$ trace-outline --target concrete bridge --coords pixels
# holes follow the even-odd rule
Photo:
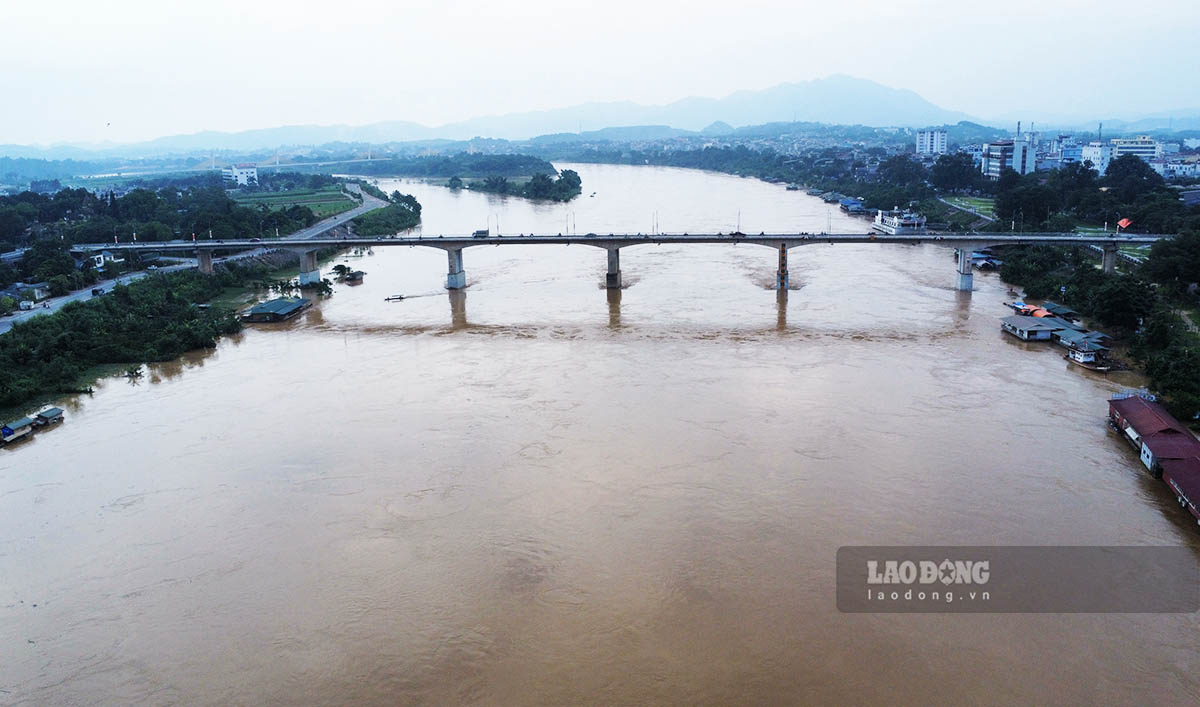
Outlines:
[[[1119,246],[1152,243],[1172,236],[1159,234],[994,233],[972,232],[953,234],[913,234],[897,235],[865,233],[683,234],[536,235],[532,234],[473,236],[458,235],[420,236],[407,235],[367,238],[311,238],[300,241],[260,239],[192,240],[74,245],[72,253],[92,254],[104,251],[195,252],[202,272],[212,273],[214,252],[265,248],[294,251],[300,259],[300,284],[320,282],[317,249],[332,247],[380,247],[419,246],[443,249],[448,255],[447,289],[460,289],[467,286],[463,251],[472,246],[499,245],[585,245],[605,250],[607,254],[606,285],[610,288],[621,288],[620,250],[631,246],[657,244],[742,244],[763,246],[776,250],[778,258],[777,289],[788,289],[788,250],[807,245],[860,243],[931,244],[955,248],[958,252],[957,289],[969,291],[973,286],[971,252],[990,246],[1039,244],[1075,246],[1095,246],[1101,249],[1103,271],[1114,271]]]

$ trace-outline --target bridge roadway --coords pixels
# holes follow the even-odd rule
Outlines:
[[[680,234],[494,235],[479,237],[460,235],[405,235],[359,238],[308,238],[301,241],[284,241],[268,239],[182,240],[160,242],[79,244],[72,247],[73,252],[84,254],[121,250],[151,252],[196,252],[201,271],[211,272],[213,252],[250,249],[280,249],[296,251],[300,258],[300,283],[309,284],[321,280],[316,255],[317,249],[331,247],[354,247],[423,246],[446,250],[448,257],[447,289],[457,289],[467,286],[462,251],[468,247],[491,245],[588,245],[606,250],[608,255],[607,287],[621,288],[619,252],[621,248],[649,244],[748,244],[768,247],[778,251],[777,288],[788,288],[788,249],[806,245],[858,243],[931,244],[952,247],[958,249],[958,290],[971,290],[973,285],[971,253],[983,247],[1006,245],[1095,245],[1102,249],[1102,266],[1105,272],[1114,271],[1118,246],[1124,245],[1149,244],[1171,236],[1160,234],[1121,234],[1029,233],[885,234],[867,233]]]

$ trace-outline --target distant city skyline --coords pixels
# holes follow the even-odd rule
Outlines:
[[[0,85],[10,109],[0,114],[0,144],[132,142],[207,130],[234,131],[290,125],[357,125],[404,120],[432,127],[483,116],[562,108],[588,102],[628,101],[655,106],[690,97],[720,98],[736,92],[845,74],[912,91],[941,108],[990,121],[1081,121],[1154,115],[1200,116],[1200,78],[1187,68],[1200,65],[1200,47],[1192,38],[1200,8],[1162,0],[1137,5],[1138,33],[1122,29],[1132,9],[1113,0],[1015,1],[985,10],[940,0],[908,0],[879,6],[860,0],[835,4],[807,2],[696,3],[666,6],[620,0],[563,5],[542,0],[514,3],[415,2],[393,3],[365,0],[338,14],[327,7],[315,15],[287,2],[236,3],[224,0],[185,5],[129,0],[115,7],[89,2],[26,4],[5,9],[6,42],[0,46]]]

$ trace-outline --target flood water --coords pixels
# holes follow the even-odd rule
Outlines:
[[[623,249],[624,291],[604,290],[605,251],[580,245],[476,247],[465,250],[468,290],[447,295],[443,250],[388,247],[339,259],[367,272],[364,285],[343,286],[293,323],[251,327],[212,350],[156,366],[138,383],[109,378],[92,397],[68,401],[68,422],[0,453],[0,704],[389,704],[930,702],[1142,704],[1200,702],[1197,615],[840,614],[835,606],[834,555],[842,545],[1197,545],[1197,526],[1105,425],[1107,397],[1138,379],[1129,374],[1098,375],[1069,366],[1054,347],[1017,342],[999,332],[1006,287],[993,275],[977,275],[975,293],[956,293],[953,251],[931,245],[810,245],[791,251],[792,292],[772,291],[777,254],[761,246],[649,246]],[[538,204],[389,179],[380,186],[415,194],[424,206],[424,235],[500,227],[504,234],[564,232],[638,231],[679,231],[727,231],[760,232],[866,229],[814,198],[755,180],[666,168],[577,165],[586,193],[570,204]]]

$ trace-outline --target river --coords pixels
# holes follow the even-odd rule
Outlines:
[[[932,702],[1140,703],[1200,701],[1197,616],[1185,615],[841,614],[835,606],[834,559],[842,545],[1197,545],[1197,526],[1105,425],[1107,397],[1138,379],[1131,374],[1098,375],[1069,366],[1054,347],[1016,342],[999,331],[1006,288],[994,275],[976,275],[974,293],[956,293],[953,252],[933,245],[809,245],[791,252],[792,290],[781,298],[772,289],[777,254],[759,246],[647,246],[623,249],[624,291],[603,290],[604,251],[582,245],[467,248],[468,290],[448,296],[442,250],[394,247],[340,259],[368,272],[362,286],[344,286],[292,323],[256,327],[176,362],[152,366],[143,380],[105,379],[93,396],[66,401],[68,422],[0,453],[0,703],[382,704]],[[806,195],[752,179],[657,167],[576,165],[586,193],[569,204],[539,204],[398,180],[380,181],[421,200],[425,236],[499,226],[504,234],[619,231],[682,231],[727,231],[769,231],[863,230],[865,225]]]

